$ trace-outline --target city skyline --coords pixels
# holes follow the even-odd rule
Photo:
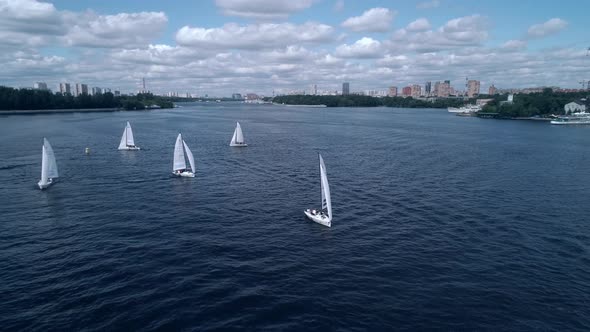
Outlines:
[[[450,80],[456,89],[465,90],[465,77],[477,79],[482,84],[476,89],[486,92],[492,84],[498,89],[553,86],[580,88],[580,82],[590,79],[589,39],[584,35],[586,25],[575,1],[566,1],[552,9],[549,2],[517,3],[502,1],[474,4],[467,1],[409,1],[401,3],[382,1],[355,2],[339,0],[267,1],[222,0],[203,2],[176,1],[173,6],[155,2],[124,2],[116,6],[107,2],[84,3],[62,0],[49,2],[0,0],[0,53],[2,85],[21,87],[44,81],[55,92],[60,83],[69,82],[75,91],[75,82],[85,82],[87,87],[108,86],[128,93],[142,90],[141,81],[144,76],[151,92],[189,91],[204,95],[230,95],[234,93],[254,92],[267,95],[305,89],[340,90],[343,82],[351,82],[351,91],[386,90],[391,86],[403,87]]]

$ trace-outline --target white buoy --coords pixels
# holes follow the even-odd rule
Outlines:
[[[85,154],[88,154],[86,155],[90,154],[90,150],[87,146],[85,149]]]

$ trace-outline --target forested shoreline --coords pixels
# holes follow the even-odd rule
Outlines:
[[[565,104],[581,99],[590,99],[590,92],[554,92],[552,89],[548,88],[539,93],[521,94],[514,95],[513,103],[506,102],[508,95],[494,95],[492,100],[483,107],[482,113],[497,113],[497,117],[506,118],[532,117],[535,116],[560,115],[565,113],[564,108]]]
[[[278,96],[271,99],[275,103],[293,105],[325,105],[328,107],[377,107],[381,106],[392,107],[415,108],[436,108],[459,107],[470,101],[457,98],[438,99],[428,100],[415,99],[411,97],[404,98],[402,97],[375,97],[359,95],[340,95],[328,96],[306,95],[286,95],[284,96]]]
[[[67,109],[85,109],[118,108],[128,110],[139,110],[149,108],[155,106],[162,108],[170,108],[174,107],[173,102],[165,97],[156,96],[150,93],[142,93],[132,96],[115,96],[110,92],[93,95],[83,94],[76,96],[70,94],[54,93],[48,90],[22,89],[18,89],[0,86],[0,111],[17,110],[44,110]]]

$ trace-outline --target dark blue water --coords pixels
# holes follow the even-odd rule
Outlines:
[[[442,110],[368,109],[316,109],[216,104],[163,111],[41,115],[0,117],[0,329],[7,330],[47,331],[52,330],[458,330],[519,331],[527,330],[590,331],[590,127],[555,127],[539,122],[486,120],[453,116]],[[320,205],[317,152],[324,156],[331,187],[334,216],[332,229],[304,220],[303,209]],[[173,144],[180,131],[197,158],[197,176],[193,179],[171,177]],[[37,189],[43,136],[52,142],[61,176],[58,183],[43,192]],[[124,152],[116,150],[126,120],[131,121],[140,152]],[[236,121],[240,121],[249,147],[242,149],[228,147]]]

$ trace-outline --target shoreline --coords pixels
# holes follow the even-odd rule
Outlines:
[[[70,113],[81,113],[104,112],[132,111],[147,111],[159,109],[163,108],[148,108],[136,110],[127,110],[124,108],[88,108],[86,109],[53,109],[31,110],[8,110],[4,111],[0,110],[0,115],[26,115],[47,114]]]

